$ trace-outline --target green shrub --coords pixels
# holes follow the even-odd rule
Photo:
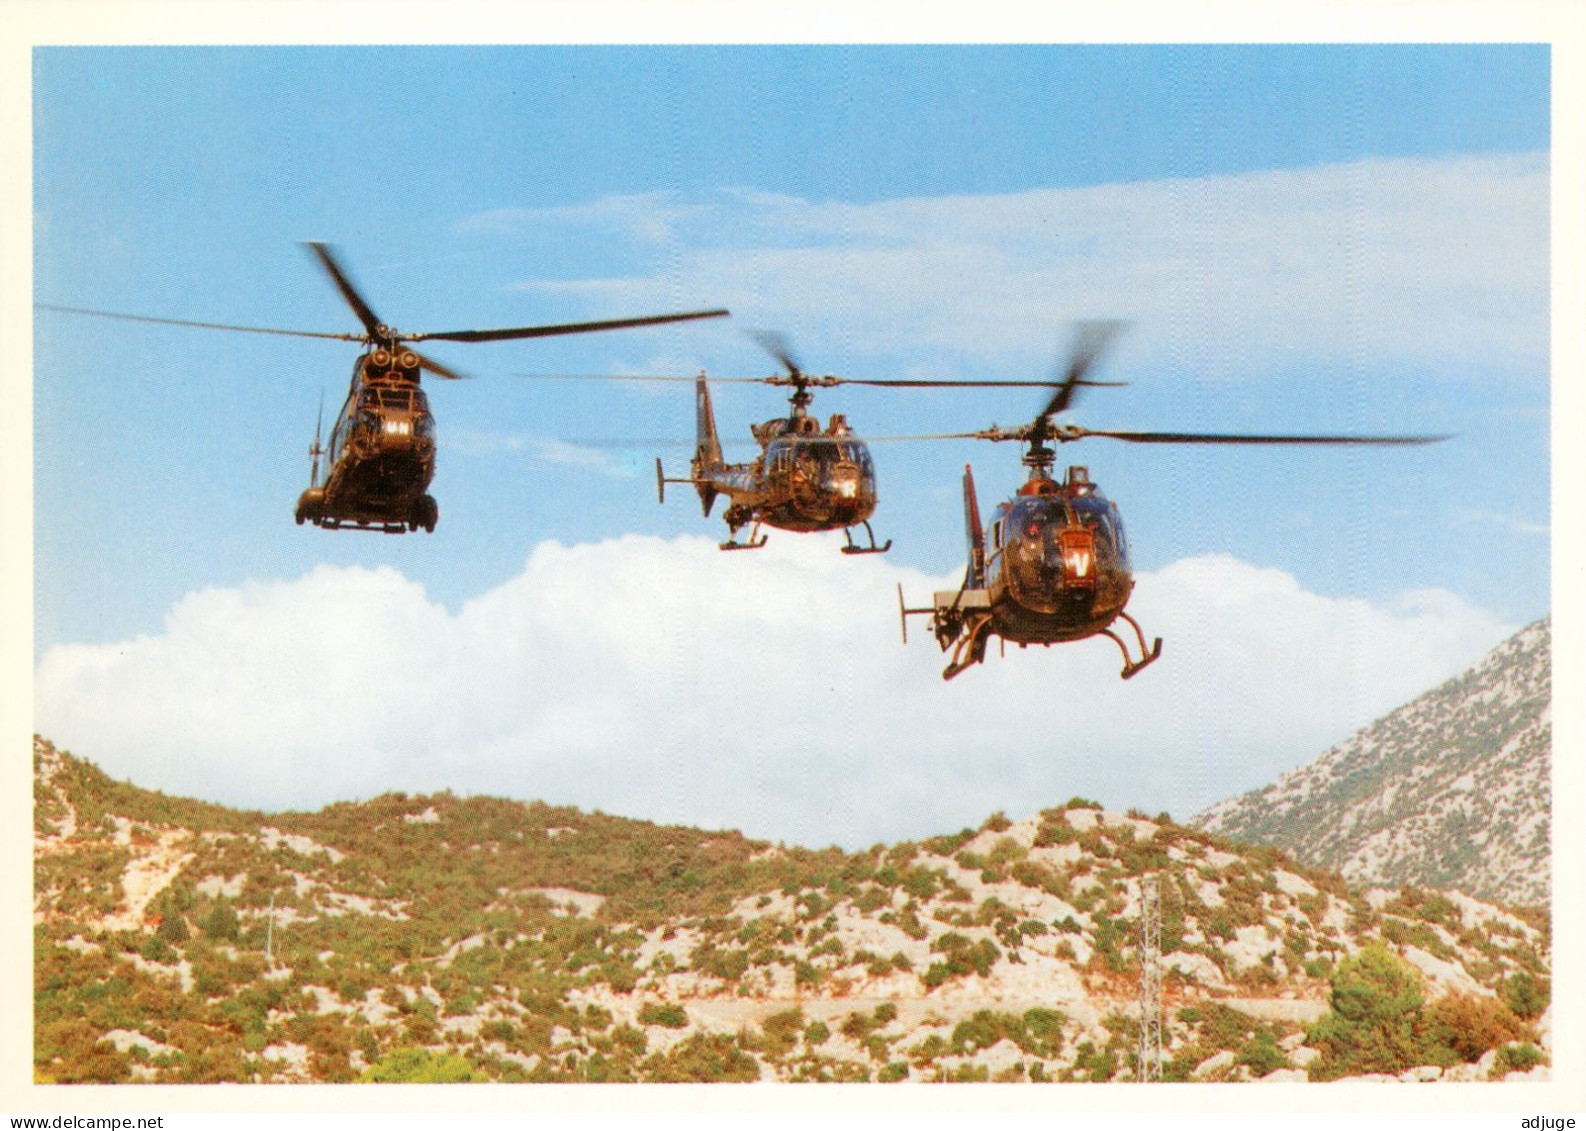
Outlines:
[[[1511,1072],[1524,1072],[1546,1061],[1546,1055],[1530,1043],[1509,1044],[1500,1049],[1494,1063],[1492,1073],[1496,1078]]]
[[[730,1037],[720,1034],[697,1033],[662,1054],[658,1054],[645,1060],[640,1067],[646,1079],[656,1082],[751,1082],[759,1079],[759,1067],[754,1058],[739,1048]]]
[[[803,1026],[803,1015],[801,1009],[795,1007],[766,1016],[761,1022],[761,1050],[776,1058],[784,1057],[795,1047]]]
[[[182,914],[173,910],[165,914],[156,931],[157,936],[168,943],[179,944],[187,942],[190,937],[190,931],[185,918]]]
[[[217,900],[201,924],[207,936],[217,941],[236,942],[238,937],[239,920],[236,912],[229,901]]]
[[[358,1078],[362,1083],[461,1083],[472,1082],[476,1079],[471,1064],[464,1058],[453,1054],[435,1053],[423,1048],[404,1047],[390,1050]]]
[[[1236,1057],[1236,1063],[1247,1065],[1255,1077],[1259,1078],[1279,1069],[1293,1067],[1282,1051],[1272,1033],[1265,1029],[1259,1029],[1239,1050]]]
[[[1546,980],[1537,978],[1527,971],[1522,970],[1510,976],[1503,984],[1502,1000],[1515,1015],[1526,1020],[1535,1020],[1544,1012],[1550,1002],[1550,986]]]
[[[688,1023],[688,1016],[683,1006],[676,1003],[660,1003],[646,1002],[641,1007],[638,1019],[642,1025],[657,1025],[669,1028],[684,1028]]]

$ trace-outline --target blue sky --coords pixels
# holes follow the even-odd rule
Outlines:
[[[118,323],[40,312],[35,317],[35,649],[40,727],[147,784],[257,804],[331,800],[226,770],[262,753],[220,723],[182,738],[184,672],[197,656],[236,668],[236,689],[315,656],[331,670],[437,669],[415,694],[459,697],[502,672],[567,674],[618,605],[628,611],[578,685],[559,688],[566,726],[486,700],[455,733],[346,731],[304,706],[281,765],[365,740],[370,774],[325,787],[336,796],[450,784],[813,840],[924,834],[910,819],[964,823],[1055,790],[1181,814],[1265,781],[1461,666],[1549,606],[1548,49],[1536,46],[45,49],[34,50],[35,300],[218,322],[336,331],[357,325],[298,241],[332,242],[380,316],[407,331],[514,325],[729,305],[734,320],[557,340],[432,349],[475,380],[428,383],[441,437],[438,532],[397,538],[294,527],[318,402],[339,403],[356,349],[344,344]],[[972,461],[985,509],[1022,475],[1012,445],[878,446],[886,561],[842,559],[830,543],[776,533],[762,564],[695,550],[725,532],[684,497],[656,506],[650,460],[684,468],[693,419],[686,386],[535,382],[528,373],[771,373],[744,327],[786,330],[808,369],[858,376],[1045,377],[1082,317],[1125,317],[1132,325],[1099,374],[1129,387],[1088,391],[1070,418],[1096,428],[1457,433],[1441,447],[1386,452],[1131,448],[1098,440],[1065,449],[1122,505],[1142,579],[1136,602],[1173,626],[1162,664],[1121,689],[1105,641],[997,661],[943,689],[933,646],[898,647],[888,594],[901,579],[917,598],[962,568],[958,476]],[[1005,748],[956,748],[987,766],[956,810],[900,794],[816,805],[810,784],[868,724],[864,703],[900,689],[975,734],[1024,694],[1076,695],[1121,753],[1089,780],[1074,749],[1057,778]],[[814,680],[800,701],[826,724],[769,744],[714,809],[683,785],[604,796],[559,760],[593,733],[618,750],[635,742],[588,691],[616,669],[695,701],[647,764],[660,781],[718,780],[764,712],[726,673],[690,680],[725,637],[795,662],[886,668],[896,687]],[[1019,390],[917,393],[823,390],[814,404],[870,433],[958,430],[1023,422],[1039,403]],[[1241,689],[1188,683],[1195,668],[1232,681],[1274,679],[1269,648],[1316,652],[1300,695],[1332,706],[1281,737],[1248,729]],[[758,614],[713,599],[750,579],[808,601],[816,624],[741,637]],[[594,583],[561,638],[530,582],[555,577],[565,551]],[[775,390],[723,387],[716,416],[729,439],[782,409]],[[474,634],[480,608],[497,608],[564,652]],[[912,762],[925,794],[954,793],[953,749]],[[1288,633],[1304,623],[1358,633],[1339,652]],[[393,611],[377,628],[345,623],[363,603]],[[227,717],[254,723],[248,708],[215,690]],[[296,634],[269,648],[258,617]]]

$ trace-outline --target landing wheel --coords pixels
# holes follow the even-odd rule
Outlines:
[[[312,487],[302,493],[294,511],[295,522],[299,525],[311,520],[317,525],[323,525],[325,493],[323,488]]]
[[[421,525],[426,532],[433,533],[438,519],[438,505],[433,497],[426,493],[416,506],[414,516],[410,523],[410,527],[415,530]]]

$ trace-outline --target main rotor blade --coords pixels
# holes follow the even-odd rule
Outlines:
[[[1452,434],[1398,436],[1213,434],[1096,430],[1074,427],[1057,430],[1054,438],[1061,441],[1093,437],[1109,438],[1138,443],[1266,444],[1331,445],[1423,445],[1441,442],[1452,438]]]
[[[1024,387],[1051,388],[1059,383],[1052,381],[1026,381],[926,379],[868,379],[822,376],[807,378],[804,383],[820,387],[847,385],[889,388],[967,388]],[[668,382],[695,382],[698,376],[634,374],[554,374],[518,373],[519,377],[527,379],[569,381],[598,380]],[[747,383],[780,386],[787,386],[799,383],[787,376],[775,375],[768,377],[729,376],[704,376],[708,383]],[[1127,382],[1094,382],[1098,385],[1125,386]]]
[[[568,381],[609,381],[693,383],[700,379],[700,375],[692,376],[633,374],[559,374],[517,373],[517,377],[533,380]],[[733,376],[713,377],[704,377],[709,383],[751,383],[756,384],[785,383],[787,379],[779,376],[770,378]]]
[[[438,362],[424,354],[413,351],[419,359],[422,368],[442,378],[453,380],[461,380],[468,379],[466,375],[452,369]]]
[[[856,435],[840,437],[866,443],[933,441],[972,439],[1019,439],[1021,435],[1008,434],[1004,436],[995,430],[986,431],[934,434]]]
[[[1103,383],[1086,381],[1085,375],[1124,325],[1120,320],[1082,322],[1078,327],[1073,345],[1057,391],[1037,418],[1039,420],[1067,410],[1075,400],[1075,389]]]
[[[677,313],[626,319],[489,330],[465,330],[402,335],[406,341],[441,340],[461,342],[481,342],[524,339],[646,326],[728,316],[730,312],[725,309]]]
[[[36,309],[139,322],[252,333],[363,342],[366,338],[362,335],[344,333],[316,332],[226,324],[138,315],[39,303],[34,305]]]
[[[371,338],[382,338],[384,328],[382,323],[355,288],[340,266],[328,246],[322,243],[310,241],[305,244],[315,254],[363,325]]]
[[[785,335],[776,330],[749,330],[751,337],[765,350],[780,362],[787,370],[791,378],[803,375],[803,369],[793,355],[791,346]]]
[[[1058,381],[983,380],[915,379],[878,379],[832,378],[830,383],[881,387],[918,388],[1034,387],[1039,388],[1061,387],[1063,383]],[[1123,387],[1127,382],[1084,382],[1088,385]]]

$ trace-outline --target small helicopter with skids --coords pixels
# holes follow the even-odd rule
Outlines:
[[[982,526],[972,471],[966,465],[963,483],[968,562],[959,588],[935,592],[930,607],[908,608],[900,584],[898,594],[904,644],[909,616],[925,615],[942,650],[951,653],[942,677],[949,680],[985,658],[990,639],[1046,646],[1101,635],[1112,639],[1123,652],[1122,678],[1129,679],[1161,657],[1161,638],[1148,647],[1143,629],[1125,609],[1135,585],[1119,506],[1105,497],[1084,466],[1070,466],[1061,482],[1051,475],[1056,445],[1094,437],[1146,444],[1417,445],[1440,442],[1448,436],[1277,435],[1098,430],[1054,422],[1053,417],[1072,406],[1077,388],[1097,383],[1083,379],[1120,327],[1116,322],[1082,323],[1065,381],[1032,422],[1016,428],[912,438],[1017,441],[1028,445],[1022,460],[1030,473],[1013,497],[997,505],[990,522]],[[1132,630],[1132,643],[1114,629],[1120,619]]]
[[[436,439],[434,417],[419,380],[423,371],[453,381],[464,375],[410,346],[428,340],[472,343],[515,340],[647,326],[727,316],[728,310],[718,309],[610,320],[499,329],[409,333],[394,329],[380,320],[326,244],[311,241],[307,245],[362,325],[362,333],[319,332],[235,325],[39,304],[38,309],[141,322],[241,332],[352,341],[366,347],[354,362],[348,393],[332,427],[328,445],[322,445],[319,424],[311,448],[311,483],[296,503],[295,520],[328,529],[357,529],[399,533],[419,530],[434,531],[439,507],[428,491],[435,471]],[[321,480],[321,456],[328,456],[328,470]]]
[[[906,389],[1056,386],[1057,381],[981,381],[934,379],[868,379],[809,374],[796,360],[785,337],[771,331],[758,331],[752,336],[784,367],[784,373],[767,377],[696,378],[696,448],[687,477],[666,477],[661,460],[656,459],[657,494],[664,504],[666,483],[693,485],[707,517],[720,495],[729,501],[723,516],[730,531],[722,550],[757,549],[765,544],[762,525],[797,533],[843,530],[845,554],[885,553],[892,543],[877,544],[869,521],[879,501],[874,464],[865,440],[853,432],[844,414],[833,414],[824,430],[809,410],[813,389],[847,385]],[[710,381],[755,383],[792,388],[789,415],[750,425],[751,434],[761,450],[757,458],[747,463],[727,463],[716,426],[709,388]],[[869,545],[856,544],[851,533],[855,526],[864,526]],[[747,541],[738,541],[738,531],[750,524]]]

